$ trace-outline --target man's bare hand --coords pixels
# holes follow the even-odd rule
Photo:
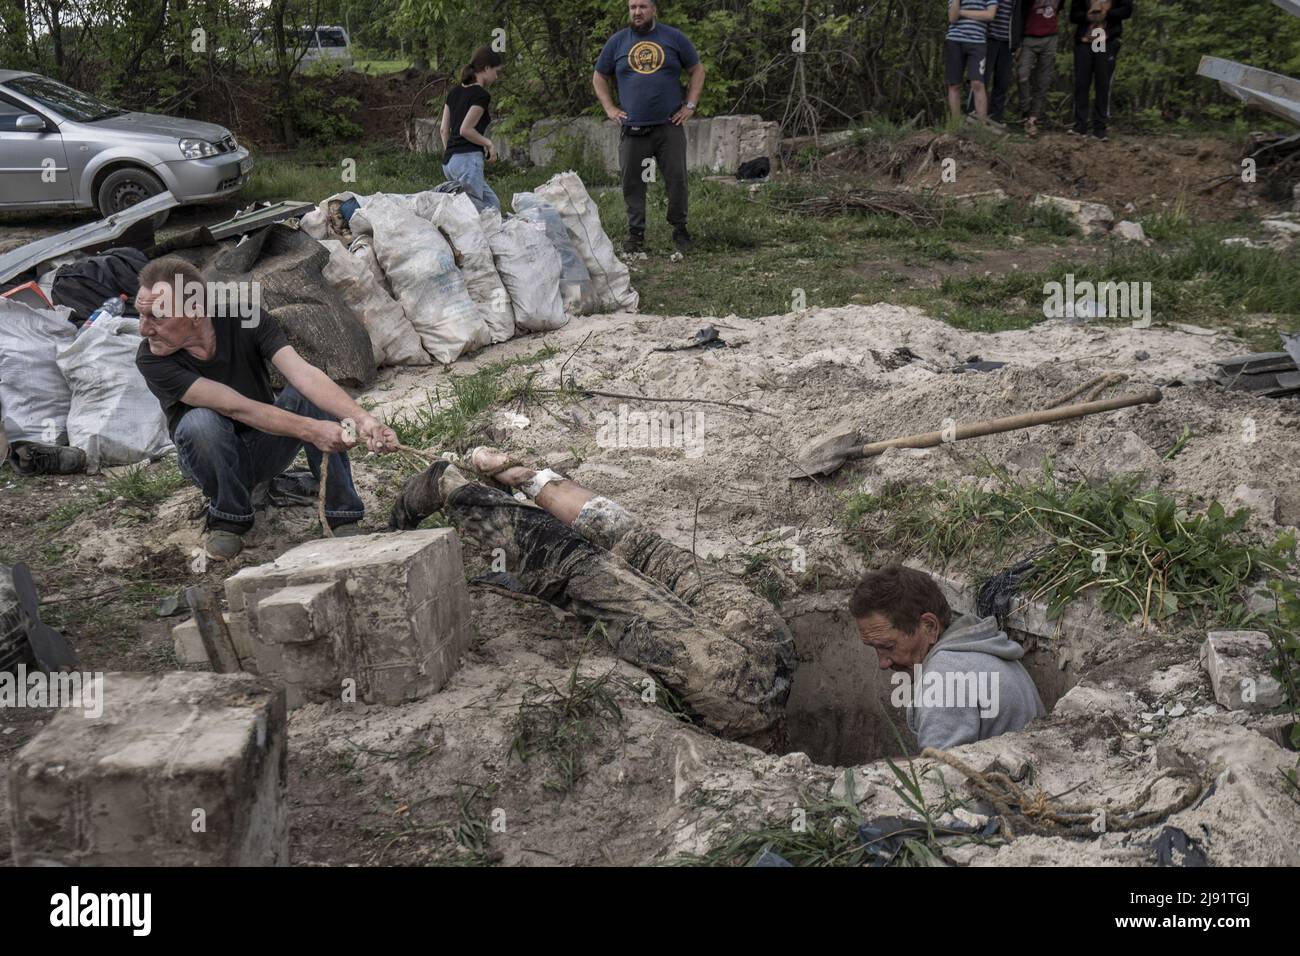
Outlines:
[[[497,158],[497,152],[494,143],[490,140],[488,140],[486,146],[486,154],[485,158],[487,162],[494,162]]]
[[[623,110],[615,106],[611,105],[605,108],[606,115],[609,119],[621,122],[628,118],[628,114]]]
[[[371,452],[384,453],[396,451],[400,442],[394,430],[384,425],[375,418],[368,416],[357,421],[357,432],[359,437],[366,442],[367,447]]]
[[[695,114],[693,110],[683,105],[671,118],[671,123],[678,126],[682,125]]]
[[[342,426],[336,422],[312,420],[307,430],[307,440],[320,451],[330,453],[347,451],[356,441],[348,441],[348,435]]]

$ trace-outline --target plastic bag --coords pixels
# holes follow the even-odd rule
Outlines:
[[[13,300],[0,298],[0,407],[5,435],[10,444],[23,441],[50,444],[66,443],[68,413],[71,402],[71,391],[56,361],[57,349],[71,343],[77,331],[68,319],[71,310],[62,307],[38,310]]]
[[[562,269],[559,256],[541,225],[513,217],[503,222],[497,209],[489,208],[481,212],[481,220],[491,248],[498,273],[513,303],[516,327],[525,331],[548,331],[562,327],[569,321],[560,294],[560,278]]]
[[[88,472],[93,473],[106,466],[132,464],[147,459],[154,460],[173,450],[163,410],[136,366],[136,357],[142,342],[138,319],[105,315],[83,329],[73,342],[58,350],[57,363],[72,392],[67,419],[68,444],[85,452]]]
[[[483,230],[478,213],[469,197],[463,193],[453,193],[431,190],[415,194],[390,197],[403,201],[421,217],[441,229],[460,258],[460,266],[470,297],[478,305],[495,343],[507,341],[515,335],[515,318],[509,295],[497,272],[492,251]]]
[[[515,193],[512,199],[512,206],[519,217],[528,221],[540,222],[544,225],[547,236],[551,241],[560,257],[562,266],[562,282],[567,283],[579,283],[587,281],[591,275],[569,235],[559,211],[550,203],[531,192]]]
[[[374,252],[406,316],[419,335],[424,349],[438,361],[449,364],[462,355],[489,344],[492,336],[476,305],[470,297],[450,246],[436,227],[416,214],[406,205],[387,197],[367,197],[363,206],[352,218],[353,229],[362,228],[373,237]]]
[[[634,311],[639,303],[639,296],[631,286],[628,267],[617,256],[613,246],[601,225],[597,204],[591,199],[577,173],[570,171],[555,175],[535,191],[537,195],[554,206],[560,214],[575,246],[581,254],[590,274],[589,282],[583,284],[583,293],[579,312],[621,311]]]
[[[321,243],[329,250],[330,258],[322,269],[322,275],[339,294],[366,329],[370,338],[377,366],[390,365],[426,365],[432,362],[413,326],[406,317],[400,305],[377,282],[367,262],[350,252],[337,240],[325,240]]]

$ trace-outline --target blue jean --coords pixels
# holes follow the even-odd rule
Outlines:
[[[484,170],[485,156],[481,151],[454,154],[448,158],[443,167],[444,175],[449,179],[460,183],[465,189],[466,193],[480,212],[486,208],[501,209],[501,203],[492,189],[486,182]]]
[[[236,422],[208,408],[192,408],[179,420],[174,436],[180,472],[201,489],[209,501],[208,527],[243,534],[254,524],[252,493],[255,486],[280,474],[291,465],[299,450],[305,447],[309,468],[318,479],[322,452],[297,438],[264,433],[250,428],[236,429]],[[325,513],[331,528],[360,520],[365,509],[355,490],[347,453],[330,453]],[[339,421],[316,407],[292,386],[285,386],[274,405],[291,413],[318,420]]]

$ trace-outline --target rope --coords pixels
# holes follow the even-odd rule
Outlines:
[[[1038,787],[1033,795],[1028,794],[1003,771],[979,772],[950,753],[927,746],[920,756],[939,760],[962,773],[977,796],[989,802],[999,812],[1003,836],[1012,841],[1017,834],[1010,821],[1013,815],[1020,817],[1026,833],[1054,836],[1094,837],[1105,831],[1125,831],[1139,829],[1186,809],[1200,796],[1204,786],[1198,775],[1188,769],[1168,768],[1148,782],[1134,799],[1119,807],[1109,808],[1083,804],[1056,804]],[[1180,796],[1166,807],[1139,812],[1145,805],[1153,788],[1160,780],[1175,777],[1186,778],[1190,785]],[[1098,810],[1104,811],[1105,826],[1101,832],[1092,829]]]
[[[329,538],[336,536],[328,523],[325,511],[326,494],[329,470],[329,454],[323,454],[321,459],[320,478],[318,493],[318,516],[323,536]],[[422,460],[431,463],[442,459],[438,453],[405,445],[399,443],[393,451],[388,453],[403,453],[413,455]]]

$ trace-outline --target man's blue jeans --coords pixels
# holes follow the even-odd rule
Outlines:
[[[447,178],[461,184],[478,211],[482,211],[487,208],[501,209],[500,200],[486,181],[484,170],[485,156],[481,151],[452,154],[444,164],[443,171]]]
[[[322,451],[296,438],[263,433],[249,428],[236,429],[236,422],[208,408],[192,408],[180,419],[173,437],[181,473],[200,488],[209,500],[208,528],[244,534],[254,524],[253,487],[276,476],[288,468],[304,446],[310,470],[319,479]],[[355,490],[347,453],[330,453],[325,513],[331,528],[360,520],[365,509]],[[290,385],[285,387],[275,402],[277,408],[315,420],[338,421],[315,406]]]

